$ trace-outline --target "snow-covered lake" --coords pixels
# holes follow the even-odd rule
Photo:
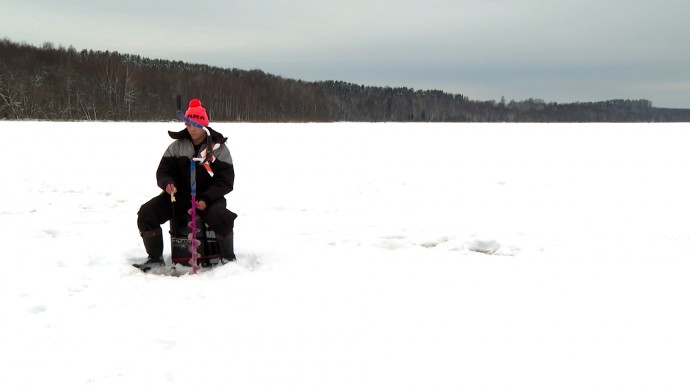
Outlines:
[[[228,138],[236,169],[235,191],[227,196],[229,208],[239,214],[235,228],[236,262],[203,274],[176,278],[144,274],[130,266],[146,256],[135,224],[138,207],[160,191],[155,184],[155,169],[170,140],[165,131],[183,129],[180,123],[65,123],[0,121],[0,150],[5,162],[0,171],[0,234],[4,274],[0,283],[0,387],[576,387],[690,387],[690,206],[690,124],[210,124]]]

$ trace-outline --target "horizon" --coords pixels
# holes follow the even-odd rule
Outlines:
[[[77,0],[66,0],[60,3],[38,0],[19,2],[0,1],[9,14],[19,15],[4,21],[0,34],[18,41],[40,46],[44,41],[82,49],[104,50],[226,68],[257,69],[280,77],[308,81],[334,80],[377,87],[404,87],[420,90],[442,90],[451,94],[462,94],[478,101],[539,99],[557,103],[622,99],[649,100],[659,107],[689,109],[690,102],[690,57],[684,49],[690,30],[684,16],[690,13],[690,2],[671,0],[659,4],[645,1],[589,0],[573,3],[565,0],[512,2],[508,0],[485,1],[471,0],[460,2],[436,0],[422,4],[407,0],[391,3],[381,0],[328,1],[324,2],[260,0],[251,3],[199,1],[191,8],[187,2],[172,0],[163,7],[157,2],[123,0],[117,3],[87,3]]]
[[[125,53],[113,50],[106,49],[78,48],[71,45],[67,46],[63,44],[49,41],[45,41],[39,45],[23,41],[21,42],[15,41],[7,37],[2,38],[14,44],[31,46],[37,49],[43,49],[48,45],[53,49],[58,50],[62,49],[67,50],[73,49],[77,52],[85,51],[102,52],[116,52],[121,55],[135,56],[139,56],[143,59],[176,62],[176,60],[164,58],[142,56],[142,55],[134,53]],[[547,104],[553,103],[567,105],[567,104],[590,103],[597,103],[618,100],[625,100],[636,101],[645,100],[650,102],[653,108],[666,109],[678,109],[682,110],[690,108],[676,108],[661,106],[657,106],[654,101],[646,98],[640,98],[636,99],[622,96],[617,98],[606,100],[578,101],[562,101],[558,102],[545,100],[537,96],[526,98],[522,100],[509,100],[505,99],[505,102],[520,102],[530,100],[542,101]],[[180,61],[186,64],[206,66],[224,69],[244,71],[261,71],[267,74],[291,80],[308,82],[312,83],[327,82],[342,82],[350,84],[359,85],[359,84],[343,80],[333,80],[335,79],[324,80],[306,81],[301,79],[285,77],[268,72],[262,69],[243,69],[231,67],[224,67],[203,63],[199,63],[184,61]],[[500,102],[500,99],[486,100],[477,99],[462,93],[454,93],[440,89],[418,89],[403,85],[395,86],[388,85],[382,86],[360,84],[365,87],[382,88],[404,88],[411,89],[415,91],[426,91],[439,90],[445,93],[455,95],[459,94],[473,101],[479,102],[490,101]]]

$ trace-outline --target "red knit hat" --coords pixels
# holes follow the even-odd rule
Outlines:
[[[201,104],[201,101],[198,99],[192,99],[189,103],[189,107],[184,116],[204,126],[208,126],[209,122],[208,116],[205,109]]]

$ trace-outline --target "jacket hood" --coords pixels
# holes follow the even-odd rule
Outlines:
[[[211,139],[213,143],[224,144],[228,138],[224,136],[220,133],[207,126],[206,129],[208,129],[211,135]],[[178,132],[172,131],[167,131],[170,137],[177,140],[182,139],[187,139],[191,140],[189,133],[186,128]]]

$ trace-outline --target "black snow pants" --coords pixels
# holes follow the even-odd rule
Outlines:
[[[175,213],[176,220],[186,219],[186,215],[191,205],[191,200],[180,198],[173,205],[168,194],[164,192],[158,196],[153,198],[141,206],[138,215],[137,223],[140,232],[158,229],[164,223],[171,219]],[[234,226],[234,221],[238,216],[226,208],[227,205],[224,197],[212,203],[208,204],[204,211],[197,209],[197,215],[219,236],[228,236],[232,235]]]

